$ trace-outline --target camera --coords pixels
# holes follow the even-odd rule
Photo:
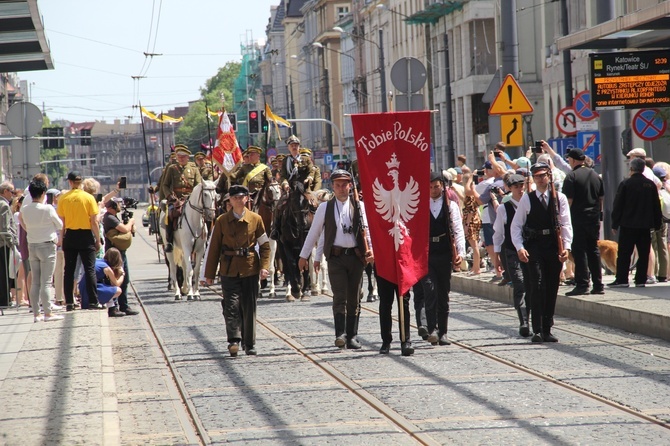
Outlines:
[[[127,209],[137,209],[138,201],[131,197],[123,197],[122,202],[122,210],[121,217],[123,224],[127,224],[132,217],[133,219],[133,212]]]
[[[480,177],[485,175],[485,173],[484,169],[477,169],[479,170],[475,170],[474,173],[475,176],[479,176]]]
[[[535,143],[533,150],[534,153],[539,154],[543,153],[543,147],[542,149],[543,143],[544,142],[540,140],[536,140]]]
[[[504,194],[504,192],[500,187],[496,186],[492,186],[490,190],[491,192],[492,193],[498,195]]]

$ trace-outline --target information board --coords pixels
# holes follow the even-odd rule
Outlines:
[[[670,106],[670,51],[654,51],[623,52],[613,53],[593,53],[589,55],[591,74],[591,110],[633,109]]]

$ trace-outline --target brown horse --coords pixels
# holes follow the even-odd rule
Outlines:
[[[263,221],[266,233],[269,237],[272,230],[276,211],[281,197],[281,187],[274,179],[270,184],[265,186],[259,193],[260,195],[254,203],[252,210],[260,215]],[[271,250],[270,255],[271,260],[269,274],[269,279],[268,283],[269,287],[269,297],[272,298],[276,297],[274,278],[275,272],[275,264],[274,260],[277,252],[277,241],[270,238],[270,246]]]

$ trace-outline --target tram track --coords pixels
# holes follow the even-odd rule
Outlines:
[[[290,334],[283,331],[264,318],[258,317],[256,322],[285,343],[293,350],[322,371],[353,395],[378,412],[387,420],[420,444],[430,445],[441,444],[417,426],[377,398],[345,374],[294,339]],[[573,384],[555,378],[547,374],[502,357],[478,347],[450,338],[454,346],[503,365],[526,375],[546,382],[587,398],[644,421],[670,430],[670,424],[656,417]],[[142,305],[151,329],[170,368],[171,373],[194,425],[203,444],[209,444],[209,436],[199,420],[195,409],[189,400],[188,393],[180,379],[179,374],[169,357],[166,349],[148,314]],[[566,328],[555,327],[556,330],[578,335],[591,340],[670,361],[669,356],[655,354],[640,348],[590,335],[585,335]],[[487,308],[483,305],[477,305],[456,298],[459,304],[482,311],[490,312],[512,318],[505,310]],[[362,304],[363,311],[378,315],[379,311]],[[207,288],[220,297],[221,293],[213,287]],[[141,298],[135,289],[136,297],[141,303]],[[153,249],[158,248],[145,240]],[[411,324],[412,328],[417,329],[416,324]]]

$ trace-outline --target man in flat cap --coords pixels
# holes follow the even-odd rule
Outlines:
[[[259,277],[263,280],[268,277],[270,261],[270,246],[261,217],[245,207],[249,198],[249,189],[241,185],[234,185],[228,190],[232,209],[219,217],[216,221],[212,234],[205,269],[205,280],[211,286],[218,270],[224,296],[221,302],[226,326],[229,354],[236,357],[241,343],[247,355],[256,355],[255,341],[256,337],[256,311],[259,292]]]
[[[523,195],[515,213],[510,230],[513,243],[520,261],[528,264],[528,277],[527,282],[530,286],[531,303],[532,342],[559,342],[551,333],[562,264],[567,260],[572,241],[572,228],[568,201],[565,195],[555,190],[550,175],[550,166],[545,163],[537,163],[530,167],[536,190]],[[559,236],[562,243],[563,250],[559,250]]]
[[[572,253],[575,267],[574,271],[575,289],[566,292],[566,296],[584,295],[589,293],[589,271],[592,284],[591,294],[604,294],[604,287],[602,281],[602,269],[599,249],[597,243],[599,238],[604,196],[604,187],[602,179],[595,171],[584,164],[586,156],[580,148],[572,148],[567,155],[567,160],[572,169],[565,178],[562,189],[569,202],[573,233]]]
[[[367,226],[363,202],[357,207],[350,196],[352,181],[352,175],[345,170],[337,169],[331,173],[334,194],[333,198],[319,205],[300,254],[298,266],[301,271],[306,271],[313,247],[318,244],[314,260],[314,271],[319,272],[322,254],[328,262],[329,277],[333,296],[333,311],[336,337],[335,344],[339,348],[360,349],[361,345],[356,339],[359,320],[362,277],[364,265],[373,261],[373,256],[370,240],[365,238],[363,228]],[[320,237],[323,231],[324,236]]]
[[[202,180],[214,181],[215,179],[214,174],[214,170],[211,163],[207,161],[205,152],[197,152],[194,156],[195,163],[199,170],[201,175]]]
[[[493,241],[496,254],[495,261],[497,266],[500,261],[499,257],[505,256],[507,269],[513,286],[513,304],[519,320],[519,335],[523,337],[530,337],[529,321],[530,301],[529,288],[525,282],[528,278],[527,263],[520,262],[511,237],[510,228],[520,201],[524,194],[525,176],[513,174],[507,177],[506,186],[511,192],[510,199],[499,206],[497,210],[497,215],[494,225],[494,232]]]
[[[434,345],[450,345],[447,335],[449,311],[449,297],[451,276],[453,265],[459,265],[465,255],[465,238],[461,215],[458,203],[450,200],[445,192],[445,180],[442,172],[432,172],[430,180],[430,213],[428,275],[421,280],[423,286],[428,336],[427,341]]]
[[[166,243],[165,252],[171,252],[173,239],[173,220],[175,220],[175,215],[181,208],[181,204],[192,191],[202,180],[199,169],[193,162],[189,161],[191,153],[187,146],[179,144],[175,148],[177,163],[168,167],[166,170],[165,177],[161,186],[162,195],[168,198],[168,223],[166,229],[167,238]]]

